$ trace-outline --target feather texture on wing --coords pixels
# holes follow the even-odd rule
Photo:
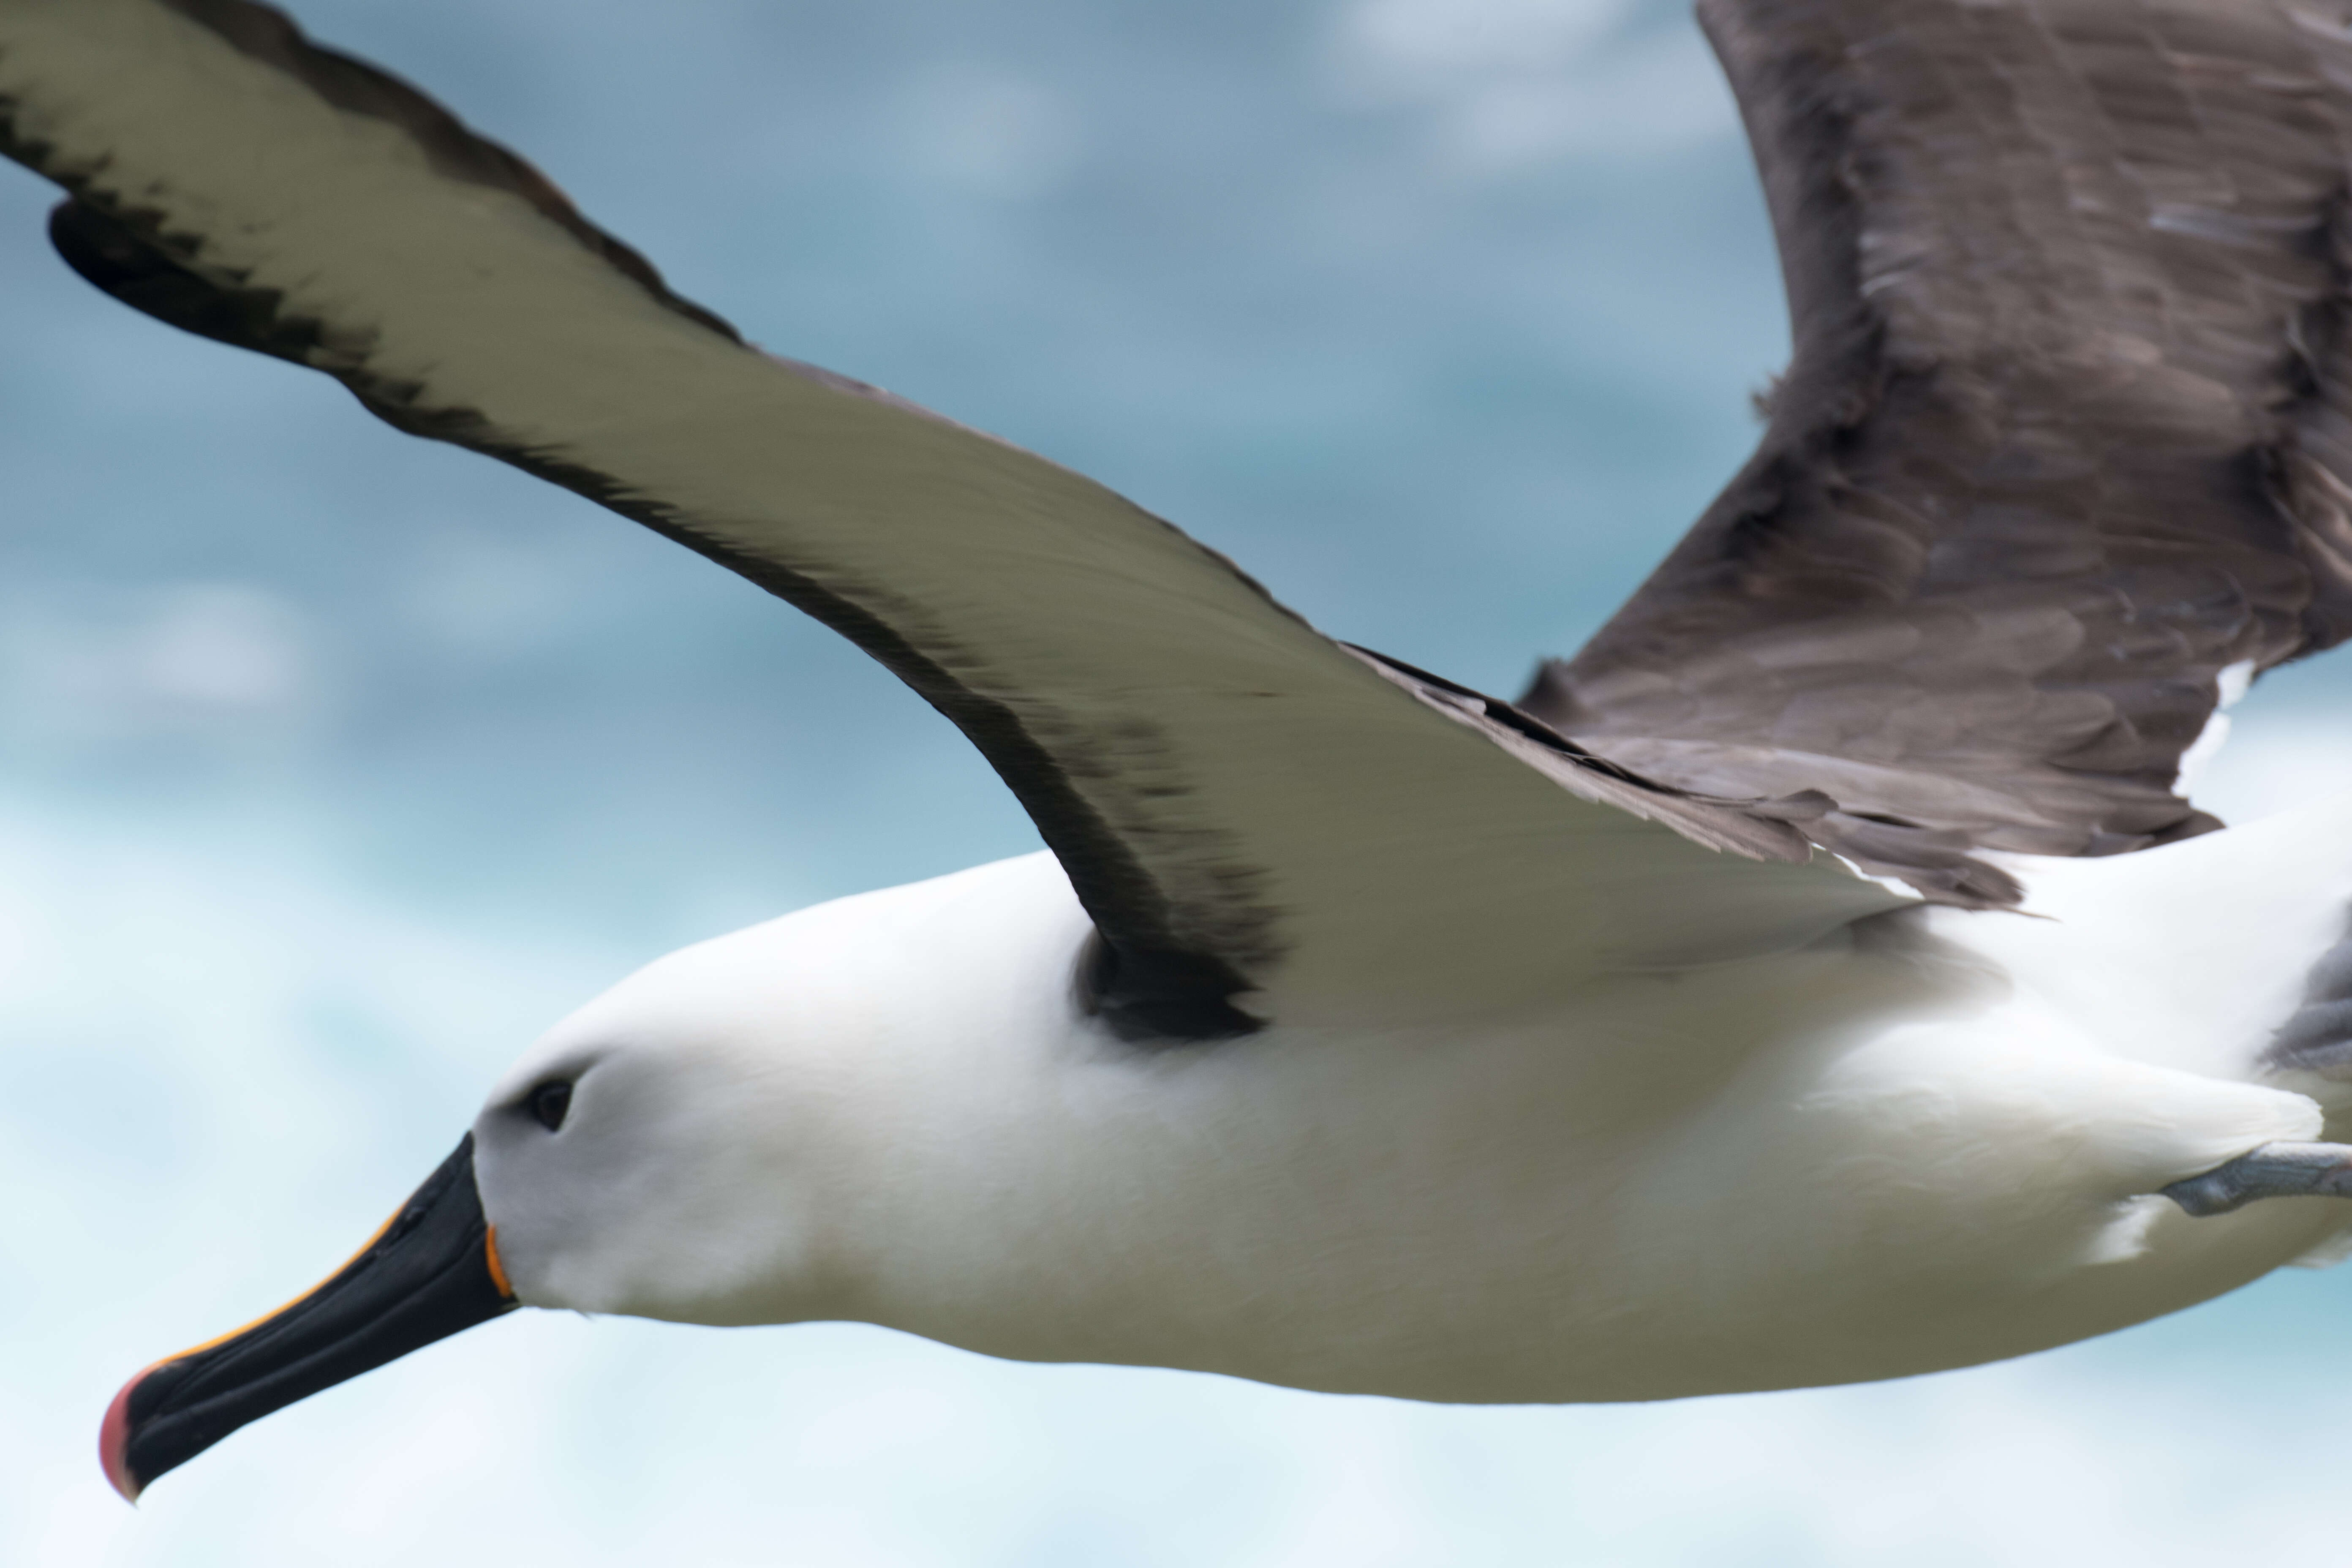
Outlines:
[[[1981,877],[1975,848],[2067,855],[2124,852],[2212,827],[2175,789],[2181,759],[2215,711],[2225,669],[2263,670],[2343,640],[2352,627],[2352,32],[2331,14],[2261,0],[1701,0],[1701,16],[1739,96],[1781,249],[1797,348],[1756,456],[1642,589],[1574,658],[1545,667],[1521,707],[1643,775],[1717,795],[1826,791],[1842,807],[1812,829],[1818,840],[1888,871],[1966,899]]]
[[[848,378],[756,353],[712,314],[675,296],[637,254],[589,224],[539,173],[385,73],[311,44],[280,15],[243,0],[0,0],[0,150],[64,186],[73,198],[52,223],[60,251],[98,287],[172,323],[330,373],[400,429],[473,447],[578,491],[700,552],[845,634],[958,724],[1014,791],[1065,867],[1101,939],[1072,982],[1110,1027],[1129,1038],[1207,1038],[1249,1032],[1269,1015],[1394,1018],[1413,1008],[1507,1007],[1593,975],[1779,950],[1904,900],[1825,860],[1794,825],[1817,805],[1716,800],[1651,784],[1500,708],[1340,647],[1282,607],[1229,561],[1086,478]]]

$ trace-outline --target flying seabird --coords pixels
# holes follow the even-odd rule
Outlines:
[[[127,1496],[260,1415],[521,1304],[716,1323],[861,1319],[1007,1358],[1164,1364],[1318,1388],[1462,1402],[1634,1400],[1894,1377],[2051,1347],[2200,1301],[2332,1243],[2352,1207],[2253,1199],[2350,1194],[2352,975],[2352,798],[2221,834],[2182,786],[2252,678],[2352,632],[2352,26],[2273,0],[1700,0],[1757,151],[1787,277],[1797,347],[1755,458],[1593,642],[1507,703],[1318,633],[1225,559],[1086,479],[861,383],[755,351],[517,159],[415,90],[247,0],[0,0],[0,150],[65,187],[52,240],[96,287],[173,325],[329,372],[395,427],[477,449],[587,496],[726,565],[855,640],[960,726],[1031,813],[1048,852],[821,906],[665,957],[558,1025],[497,1088],[458,1149],[344,1269],[283,1310],[142,1371],[106,1413],[101,1457]]]

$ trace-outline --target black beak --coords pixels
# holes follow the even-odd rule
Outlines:
[[[129,1381],[110,1406],[100,1434],[100,1458],[115,1488],[131,1500],[152,1480],[262,1415],[515,1308],[476,1188],[470,1134],[355,1258],[307,1295],[250,1325],[155,1363]]]

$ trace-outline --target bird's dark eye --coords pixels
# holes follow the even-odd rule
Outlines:
[[[525,1102],[531,1116],[551,1132],[560,1129],[567,1114],[573,1086],[568,1081],[556,1080],[542,1084],[531,1090]]]

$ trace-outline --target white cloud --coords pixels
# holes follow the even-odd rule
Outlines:
[[[1729,94],[1694,26],[1630,37],[1621,33],[1631,9],[1624,0],[1352,0],[1333,15],[1326,65],[1341,99],[1362,107],[1404,110],[1425,120],[1432,149],[1440,158],[1470,172],[1492,172],[1564,156],[1621,156],[1667,148],[1729,131],[1737,125]]]
[[[980,61],[939,62],[917,73],[904,89],[902,122],[912,140],[911,153],[918,166],[936,176],[985,195],[1018,199],[1042,195],[1061,184],[1076,167],[1081,149],[1081,129],[1075,110],[1059,96],[1019,73]]]
[[[465,655],[494,658],[532,650],[553,642],[565,632],[584,593],[577,568],[561,553],[484,537],[478,530],[452,527],[432,530],[415,543],[415,566],[399,590],[404,607],[421,632]]]
[[[1543,72],[1570,66],[1621,22],[1629,8],[1624,0],[1359,0],[1340,14],[1338,40],[1368,75],[1383,75],[1396,91],[1444,92],[1470,77]]]
[[[91,585],[10,597],[0,618],[0,710],[47,739],[61,742],[295,720],[312,708],[323,687],[320,642],[302,613],[274,593],[245,584],[198,582],[137,587]]]

